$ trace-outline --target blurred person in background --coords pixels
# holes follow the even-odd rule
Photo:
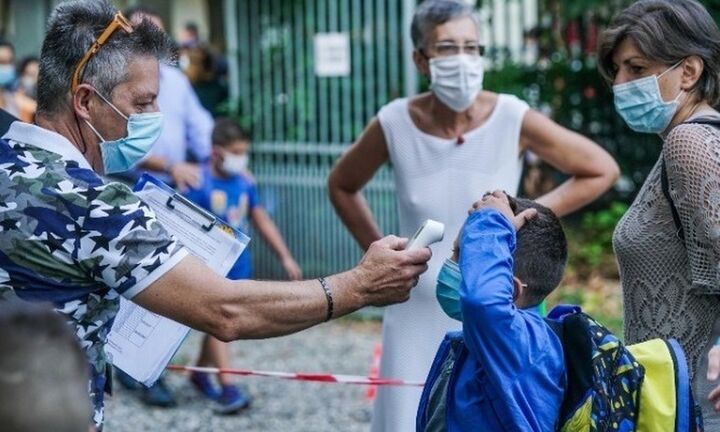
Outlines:
[[[18,62],[17,71],[17,77],[16,88],[31,99],[36,100],[37,98],[37,82],[39,71],[39,59],[35,56],[26,56]]]
[[[200,38],[198,25],[194,22],[186,22],[177,35],[177,41],[181,49],[186,48],[191,48],[196,46],[201,43]]]
[[[17,69],[15,63],[15,52],[14,47],[11,43],[4,41],[0,41],[0,107],[12,115],[26,122],[33,122],[37,105],[33,97],[25,93],[19,86]],[[34,70],[31,64],[29,68],[28,76],[35,75],[35,82],[37,82],[37,74],[39,68],[36,61]]]
[[[217,66],[217,57],[208,45],[204,44],[199,44],[183,49],[180,57],[181,65],[199,99],[201,104],[215,117],[219,114],[223,104],[227,101],[229,94],[228,87],[224,79],[219,75]]]
[[[72,432],[94,430],[92,423],[92,406],[86,389],[90,373],[87,361],[71,328],[61,315],[55,312],[50,304],[36,304],[16,300],[0,301],[0,384],[0,429],[4,432]]]
[[[419,72],[430,80],[431,91],[414,97],[395,100],[382,108],[355,143],[340,159],[329,177],[330,198],[338,214],[363,249],[382,236],[361,190],[385,162],[391,161],[393,167],[401,234],[410,235],[428,218],[443,222],[447,233],[457,232],[467,216],[460,209],[477,200],[485,191],[499,189],[516,196],[522,172],[522,155],[529,150],[571,178],[536,201],[562,217],[594,200],[612,186],[619,174],[619,167],[608,153],[592,141],[555,123],[514,96],[483,91],[484,58],[476,12],[465,1],[427,0],[419,4],[412,21],[411,34],[415,50],[412,56]],[[443,241],[432,247],[436,252],[410,301],[384,310],[380,375],[420,382],[427,376],[437,346],[448,331],[459,330],[461,324],[444,314],[435,297],[436,276],[443,262],[442,256],[452,248],[452,237],[447,235]],[[373,413],[372,430],[390,432],[414,430],[421,388],[379,388]]]
[[[185,195],[191,200],[219,217],[235,228],[248,235],[250,234],[250,223],[265,240],[276,255],[287,274],[289,280],[301,280],[302,271],[292,255],[277,227],[259,202],[256,184],[248,168],[250,145],[250,137],[236,122],[226,118],[217,120],[212,135],[213,147],[211,161],[202,168],[201,188],[189,190]],[[248,406],[251,400],[234,385],[231,375],[221,374],[217,377],[221,388],[218,392],[207,374],[196,372],[191,375],[191,382],[201,393],[220,404],[216,411],[223,414],[230,414]],[[206,334],[196,366],[226,368],[231,368],[229,345]],[[253,275],[251,253],[248,245],[227,276],[230,280],[251,279]]]
[[[16,94],[16,100],[18,100],[19,116],[23,121],[29,122],[33,122],[37,105],[36,101],[37,97],[37,82],[39,71],[39,59],[35,56],[26,56],[18,62],[17,71],[17,75],[15,88]]]

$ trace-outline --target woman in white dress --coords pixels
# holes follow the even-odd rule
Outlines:
[[[607,190],[617,178],[620,170],[610,155],[590,140],[558,125],[513,96],[482,91],[483,62],[476,18],[472,9],[463,2],[448,0],[425,0],[416,10],[410,30],[415,48],[413,59],[420,73],[430,78],[432,91],[415,97],[395,100],[382,108],[353,146],[340,159],[329,178],[330,197],[340,217],[364,250],[382,236],[361,191],[380,166],[390,160],[394,170],[401,236],[408,237],[428,218],[444,222],[447,233],[457,233],[465,218],[467,207],[489,190],[502,189],[515,196],[522,171],[522,153],[528,149],[572,178],[538,200],[561,216],[580,208]],[[435,298],[436,276],[444,258],[452,248],[453,235],[448,236],[432,248],[435,253],[408,302],[386,308],[383,322],[383,351],[380,370],[381,376],[421,381],[426,378],[436,349],[446,332],[460,329],[461,324],[444,315]],[[380,388],[375,404],[372,431],[402,432],[414,430],[420,388]]]

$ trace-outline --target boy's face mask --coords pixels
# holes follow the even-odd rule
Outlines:
[[[247,154],[237,155],[227,152],[225,152],[223,156],[222,166],[222,170],[226,173],[230,175],[239,175],[244,173],[247,169],[249,159]]]
[[[451,259],[446,259],[437,277],[436,292],[436,296],[440,305],[443,310],[449,317],[462,322],[463,320],[460,299],[460,288],[462,281],[462,277],[458,263]],[[522,287],[527,288],[527,285],[520,282],[516,278],[516,283],[521,283]],[[516,290],[513,290],[513,300],[518,293]]]
[[[441,307],[448,316],[462,322],[462,313],[460,303],[460,294],[459,294],[462,278],[458,264],[454,261],[450,259],[446,259],[438,275],[436,289],[436,296]]]

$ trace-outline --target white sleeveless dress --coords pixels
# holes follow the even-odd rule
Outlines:
[[[447,331],[461,330],[461,323],[446,316],[435,298],[436,278],[444,260],[451,255],[453,242],[467,215],[467,209],[487,191],[499,189],[516,194],[522,170],[522,162],[519,156],[519,140],[522,122],[529,105],[513,96],[500,94],[496,106],[485,123],[464,135],[465,142],[459,146],[456,139],[444,139],[421,132],[411,118],[408,107],[408,99],[398,99],[383,107],[377,115],[385,136],[394,172],[401,236],[409,238],[428,217],[446,224],[444,240],[432,246],[433,256],[429,264],[429,270],[423,275],[406,303],[391,306],[385,309],[383,321],[383,348],[379,376],[417,381],[425,381],[437,348]],[[380,387],[375,402],[372,421],[372,432],[403,432],[415,430],[415,419],[422,388]]]

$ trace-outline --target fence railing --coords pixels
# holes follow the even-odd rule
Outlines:
[[[315,277],[347,269],[358,262],[362,254],[361,250],[334,212],[327,195],[327,177],[335,161],[347,146],[342,144],[319,144],[278,142],[274,143],[262,143],[254,146],[251,167],[254,174],[260,179],[260,195],[263,204],[280,229],[291,251],[301,266],[306,277]],[[397,233],[396,207],[391,169],[384,165],[365,189],[365,194],[382,231],[386,233]],[[256,272],[257,277],[283,279],[285,274],[277,259],[257,234],[253,233],[252,247]]]

